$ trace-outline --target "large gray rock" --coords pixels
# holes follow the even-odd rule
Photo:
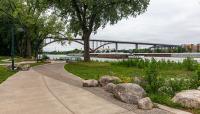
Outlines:
[[[84,80],[83,83],[83,87],[97,87],[98,85],[98,81],[96,80]]]
[[[110,83],[105,86],[104,87],[105,90],[111,93],[115,92],[114,91],[114,87],[115,89],[116,85],[112,83]]]
[[[200,86],[196,89],[200,91]]]
[[[150,98],[148,97],[141,99],[138,101],[138,106],[140,109],[149,110],[153,109],[153,104]]]
[[[114,92],[115,93],[113,93],[116,98],[126,103],[133,104],[137,104],[139,100],[145,97],[146,95],[146,93],[142,87],[136,84],[130,83],[122,83],[124,84],[119,84],[115,87]]]
[[[107,85],[109,83],[117,83],[121,82],[121,79],[117,77],[113,76],[102,76],[99,80],[100,85],[103,86]]]
[[[180,92],[176,94],[174,98],[173,99],[172,98],[173,102],[178,103],[186,107],[191,108],[200,108],[200,91],[198,90],[186,90],[181,92]]]

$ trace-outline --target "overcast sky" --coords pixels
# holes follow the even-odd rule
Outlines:
[[[196,43],[194,44],[200,43],[200,0],[151,0],[150,4],[146,12],[136,18],[130,18],[126,20],[125,19],[112,26],[108,25],[104,29],[100,28],[97,34],[91,36],[92,39],[118,40],[123,41],[137,41],[157,43],[175,44],[192,43]],[[82,49],[82,46],[73,42],[71,45],[66,44],[65,47],[55,43],[44,48],[45,51],[49,51],[58,50],[62,51],[69,50],[76,48]],[[134,46],[120,45],[119,48],[122,49],[134,48]]]

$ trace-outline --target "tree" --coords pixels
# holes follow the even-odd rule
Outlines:
[[[49,35],[53,36],[58,39],[59,38],[61,38],[59,32],[65,33],[65,26],[61,20],[62,19],[58,18],[55,14],[49,12],[48,6],[44,0],[10,0],[6,1],[2,0],[0,5],[0,25],[4,25],[0,27],[0,31],[10,31],[8,30],[11,28],[7,28],[7,23],[12,23],[16,28],[19,27],[24,29],[24,33],[19,33],[15,30],[16,36],[16,48],[17,52],[20,56],[27,57],[31,57],[35,52],[35,57],[37,57],[38,51],[42,46],[44,41]],[[0,32],[0,38],[5,41],[4,42],[4,43],[9,40],[9,37],[4,37],[2,33],[3,32]],[[4,20],[8,20],[9,18],[9,22],[2,21]],[[6,35],[9,32],[5,32]],[[6,43],[7,46],[10,43]],[[7,51],[10,49],[6,49]]]
[[[98,28],[103,27],[105,27],[108,23],[112,25],[116,23],[124,18],[129,18],[127,17],[131,16],[135,17],[146,11],[147,8],[149,3],[149,0],[49,0],[48,2],[50,7],[55,9],[55,13],[56,12],[66,20],[69,25],[69,30],[74,34],[75,38],[77,35],[82,36],[82,38],[84,42],[84,60],[86,61],[90,61],[90,57],[89,52],[90,45],[89,44],[90,36],[92,33],[96,33]]]

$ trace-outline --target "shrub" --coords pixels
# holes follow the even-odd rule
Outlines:
[[[159,87],[160,84],[159,83],[158,75],[157,62],[156,63],[155,59],[152,59],[149,65],[148,64],[148,68],[146,70],[145,80],[146,80],[148,84],[146,85],[146,89],[147,91],[155,93]]]
[[[172,78],[168,80],[165,82],[165,85],[172,88],[172,93],[168,93],[173,96],[174,96],[176,92],[182,91],[183,90],[187,90],[191,88],[191,80],[190,79],[176,78]]]

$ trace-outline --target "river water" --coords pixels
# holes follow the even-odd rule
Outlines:
[[[47,54],[48,57],[52,60],[56,60],[63,59],[63,60],[67,58],[81,58],[83,61],[83,57],[80,55],[59,55]],[[181,62],[186,58],[180,57],[153,57],[154,59],[158,61],[160,60],[171,61],[177,62]],[[119,61],[124,59],[116,59],[102,58],[91,58],[91,60],[104,62],[107,61]],[[152,59],[152,57],[145,57],[141,56],[138,58],[147,59]],[[194,58],[194,60],[197,60],[200,64],[200,58]]]

